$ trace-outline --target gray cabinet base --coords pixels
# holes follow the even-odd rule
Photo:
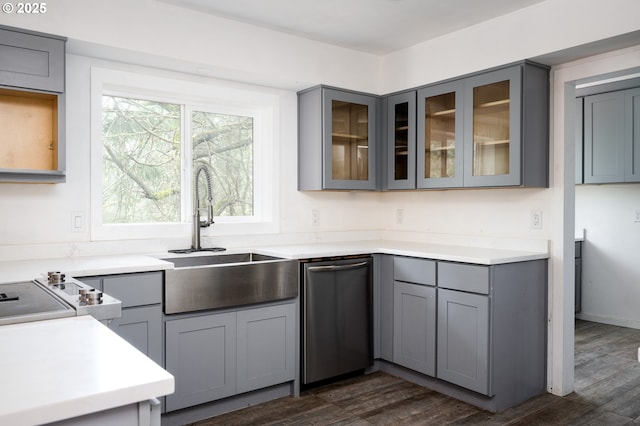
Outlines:
[[[494,396],[490,397],[474,392],[439,379],[427,376],[407,368],[382,360],[375,360],[372,371],[381,371],[443,394],[472,405],[491,412],[497,412],[516,405],[547,391],[543,388],[534,390],[527,396],[522,396],[516,400],[513,394],[505,394],[501,393]]]
[[[250,392],[237,396],[227,398],[168,413],[162,415],[162,426],[180,426],[188,424],[229,412],[266,402],[276,399],[291,395],[295,395],[293,382],[290,382]]]

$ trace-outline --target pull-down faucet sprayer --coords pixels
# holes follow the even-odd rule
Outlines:
[[[179,249],[167,250],[171,253],[178,253],[182,254],[187,253],[191,253],[201,251],[223,251],[226,249],[221,247],[203,248],[201,246],[201,241],[200,228],[207,227],[214,223],[213,216],[213,202],[211,177],[209,169],[206,165],[200,165],[196,170],[195,174],[194,193],[194,206],[193,219],[192,246],[188,249]],[[204,173],[205,175],[207,187],[207,206],[202,208],[200,206],[199,193],[199,181],[200,173]],[[204,222],[200,220],[200,211],[206,208],[207,214],[207,218]]]
[[[197,251],[202,249],[200,239],[200,227],[208,227],[214,223],[213,218],[213,202],[211,176],[209,170],[205,165],[200,165],[197,169],[195,175],[194,207],[192,242],[192,249]],[[205,174],[207,189],[207,195],[208,199],[206,208],[207,212],[207,221],[200,221],[200,211],[203,209],[200,207],[199,192],[199,177],[201,172]]]

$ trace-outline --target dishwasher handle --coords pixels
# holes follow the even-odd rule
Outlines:
[[[362,262],[349,264],[337,265],[312,266],[308,267],[308,271],[311,272],[335,271],[339,271],[359,268],[367,265],[369,263],[366,261]]]

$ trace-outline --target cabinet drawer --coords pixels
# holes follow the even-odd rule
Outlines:
[[[463,291],[484,294],[489,294],[489,268],[486,266],[461,264],[440,262],[438,266],[438,286],[440,287]]]
[[[103,291],[107,294],[117,299],[121,300],[123,309],[124,307],[138,306],[161,303],[162,301],[162,272],[154,272],[152,273],[147,273],[124,275],[104,277],[103,282]]]
[[[433,286],[436,286],[436,262],[431,260],[403,257],[394,257],[394,278],[396,281],[400,281]]]
[[[65,39],[13,31],[5,29],[0,29],[0,85],[57,92],[64,92]]]

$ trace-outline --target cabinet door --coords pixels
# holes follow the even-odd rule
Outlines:
[[[387,161],[387,189],[414,189],[416,185],[416,93],[413,91],[387,97],[386,115]]]
[[[584,160],[583,157],[584,150],[583,141],[584,141],[583,134],[583,98],[576,98],[575,109],[576,107],[575,114],[575,184],[584,184],[583,169]]]
[[[422,188],[447,187],[461,187],[463,183],[463,97],[464,81],[456,81],[419,90],[417,105],[417,187]]]
[[[295,380],[295,304],[282,305],[242,311],[237,312],[237,392],[241,393],[285,382]]]
[[[465,153],[464,164],[464,186],[516,186],[521,184],[521,155],[522,69],[519,65],[465,79],[464,100],[465,104],[464,149]]]
[[[405,283],[397,281],[394,284],[394,341],[393,362],[431,376],[435,376],[436,352],[436,291],[434,287]]]
[[[236,393],[236,313],[226,313],[167,321],[165,326],[166,356],[166,368],[175,378],[175,392],[166,397],[166,410],[171,411],[227,397]]]
[[[57,37],[48,37],[43,35],[12,31],[5,29],[0,29],[0,59],[0,85],[57,92],[64,92],[65,40]]]
[[[489,297],[487,296],[442,289],[438,289],[438,302],[437,377],[444,380],[485,395],[492,395],[489,373],[490,352],[489,341]]]
[[[122,317],[112,320],[108,323],[108,327],[158,364],[163,366],[162,357],[162,335],[161,331],[162,315],[162,309],[160,304],[142,307],[122,309]]]
[[[640,182],[640,88],[625,91],[625,97],[626,123],[625,127],[626,131],[626,153],[625,182]]]
[[[625,159],[625,134],[624,130],[625,114],[625,95],[623,91],[619,91],[584,97],[584,183],[604,183],[623,182],[625,177],[624,165]]]
[[[323,136],[323,188],[328,189],[376,189],[376,111],[377,97],[331,89],[323,89]]]

